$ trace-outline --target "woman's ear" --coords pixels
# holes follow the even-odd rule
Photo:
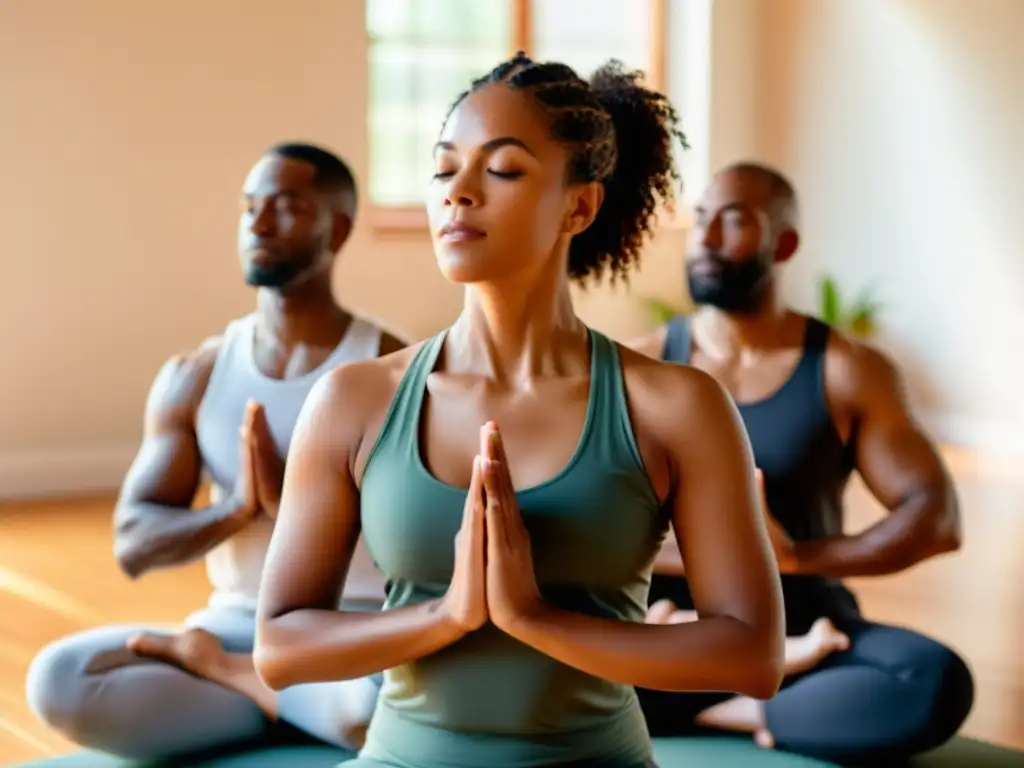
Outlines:
[[[604,185],[599,182],[591,182],[583,185],[575,185],[570,189],[569,212],[564,227],[566,233],[574,236],[584,231],[593,223],[603,202],[605,192]]]

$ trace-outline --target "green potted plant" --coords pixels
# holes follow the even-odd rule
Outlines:
[[[873,336],[877,328],[877,319],[880,308],[880,304],[874,296],[874,292],[870,290],[862,290],[849,305],[842,296],[835,280],[826,274],[820,281],[819,317],[825,322],[858,338],[867,339]]]
[[[652,318],[655,324],[659,326],[678,316],[689,314],[692,309],[682,304],[674,304],[662,299],[651,297],[643,297],[642,301]]]

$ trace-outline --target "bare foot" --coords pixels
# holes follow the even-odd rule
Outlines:
[[[198,677],[212,679],[226,666],[225,661],[226,656],[219,638],[205,630],[197,628],[193,628],[174,634],[139,633],[128,639],[125,646],[138,655],[174,665]]]
[[[684,610],[675,610],[669,617],[667,623],[672,624],[689,623],[697,621],[700,617],[696,611]]]
[[[645,623],[650,624],[667,624],[672,614],[676,611],[676,607],[673,602],[667,599],[661,599],[650,606],[645,617]]]
[[[128,639],[125,646],[137,655],[173,665],[197,677],[205,679],[237,692],[253,701],[270,719],[277,719],[277,695],[264,685],[255,672],[251,654],[225,652],[219,638],[207,631],[199,628],[190,628],[179,633],[167,635],[151,633],[141,633]]]
[[[848,650],[850,643],[849,638],[837,629],[828,618],[822,617],[815,622],[807,634],[800,637],[786,639],[785,670],[786,676],[802,673],[813,669],[832,653]]]
[[[848,650],[850,643],[848,636],[838,630],[828,618],[822,617],[815,622],[806,636],[810,643],[811,652],[816,664],[833,653]]]
[[[698,724],[711,728],[752,734],[754,742],[760,747],[766,749],[773,749],[775,745],[774,737],[765,724],[764,702],[743,696],[738,696],[713,706],[699,714],[695,720]]]
[[[765,728],[761,728],[754,732],[754,742],[760,747],[766,749],[774,749],[775,745],[774,737],[770,731]]]

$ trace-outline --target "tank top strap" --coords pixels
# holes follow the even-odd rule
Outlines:
[[[827,324],[815,318],[807,316],[802,355],[793,378],[805,383],[806,389],[813,389],[815,395],[824,397],[824,366],[829,336],[831,329]]]
[[[222,332],[212,370],[203,394],[197,415],[197,420],[212,416],[204,406],[209,402],[215,401],[223,388],[231,385],[230,379],[237,375],[238,371],[246,369],[245,354],[248,350],[247,343],[252,344],[255,314],[248,314],[230,321]]]
[[[689,318],[684,315],[673,317],[666,325],[666,335],[661,354],[661,359],[666,362],[688,365],[690,361],[691,349],[691,335]]]
[[[445,330],[426,340],[415,353],[396,391],[375,444],[367,460],[367,469],[377,455],[386,450],[392,455],[398,452],[413,462],[419,439],[420,416],[428,378],[435,368],[447,334]]]
[[[601,333],[591,330],[593,359],[592,366],[594,406],[592,410],[595,416],[590,439],[592,450],[596,451],[596,457],[603,468],[620,473],[638,473],[642,478],[642,485],[652,493],[631,422],[619,349],[616,343]]]

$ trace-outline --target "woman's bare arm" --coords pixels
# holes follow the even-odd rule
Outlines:
[[[426,656],[459,639],[463,632],[447,617],[440,599],[389,611],[352,612],[336,610],[360,532],[359,494],[351,472],[369,414],[377,409],[389,375],[378,360],[341,367],[319,381],[309,395],[296,426],[286,466],[280,509],[268,553],[260,591],[254,663],[260,678],[276,691],[296,684],[350,679],[365,676]]]
[[[650,376],[650,391],[657,401],[652,411],[660,414],[660,422],[647,417],[675,468],[671,484],[673,522],[699,620],[691,623],[670,625],[634,624],[563,611],[546,606],[516,623],[512,633],[521,641],[562,662],[596,676],[646,688],[682,691],[729,691],[767,700],[775,693],[783,678],[784,622],[780,580],[760,510],[751,448],[735,407],[719,385],[698,370],[666,367]]]

